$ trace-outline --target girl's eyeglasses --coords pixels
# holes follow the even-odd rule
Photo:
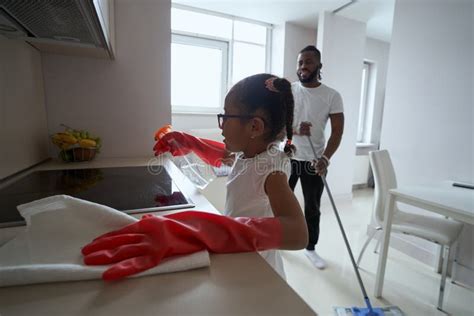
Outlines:
[[[218,124],[219,128],[221,128],[222,130],[223,125],[227,119],[232,118],[245,118],[249,119],[252,118],[257,117],[261,119],[265,122],[263,118],[259,116],[251,115],[231,115],[221,114],[217,114]]]

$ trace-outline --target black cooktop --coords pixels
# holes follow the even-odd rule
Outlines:
[[[53,195],[64,194],[108,206],[129,214],[136,213],[193,207],[192,201],[179,190],[163,166],[154,166],[152,171],[145,167],[133,167],[86,169],[58,170],[37,171],[30,174],[8,186],[0,190],[0,227],[25,225],[23,219],[15,206]]]

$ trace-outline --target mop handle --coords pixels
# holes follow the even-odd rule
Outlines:
[[[335,214],[347,249],[354,269],[361,289],[366,303],[370,311],[372,311],[372,307],[366,291],[362,280],[359,272],[351,249],[344,229],[332,195],[329,187],[327,183],[325,175],[321,175],[322,180],[325,187],[331,203]],[[315,159],[319,161],[316,151],[309,135],[308,136],[308,140],[311,146]]]

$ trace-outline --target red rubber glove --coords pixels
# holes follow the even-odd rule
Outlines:
[[[279,248],[281,244],[281,226],[278,218],[234,218],[197,211],[187,211],[161,217],[145,216],[137,222],[115,231],[100,236],[82,249],[85,265],[98,265],[115,264],[102,274],[103,280],[113,280],[118,279],[147,270],[159,264],[164,258],[192,253],[206,249],[214,253],[251,252]]]
[[[160,137],[154,147],[155,155],[159,155],[166,152],[170,152],[174,156],[180,156],[185,155],[192,151],[205,162],[213,166],[219,167],[222,163],[222,160],[225,154],[225,144],[215,141],[197,137],[181,132],[173,131],[175,132],[169,132]]]

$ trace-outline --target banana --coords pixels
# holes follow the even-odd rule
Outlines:
[[[90,139],[81,139],[79,142],[79,146],[83,148],[87,148],[96,147],[97,143],[94,140]]]
[[[59,146],[63,143],[62,142],[56,135],[53,135],[52,138],[53,145],[54,144],[58,146]]]
[[[64,143],[71,144],[71,145],[77,143],[77,138],[76,138],[70,134],[66,133],[57,133],[52,137],[55,139],[59,140]]]

